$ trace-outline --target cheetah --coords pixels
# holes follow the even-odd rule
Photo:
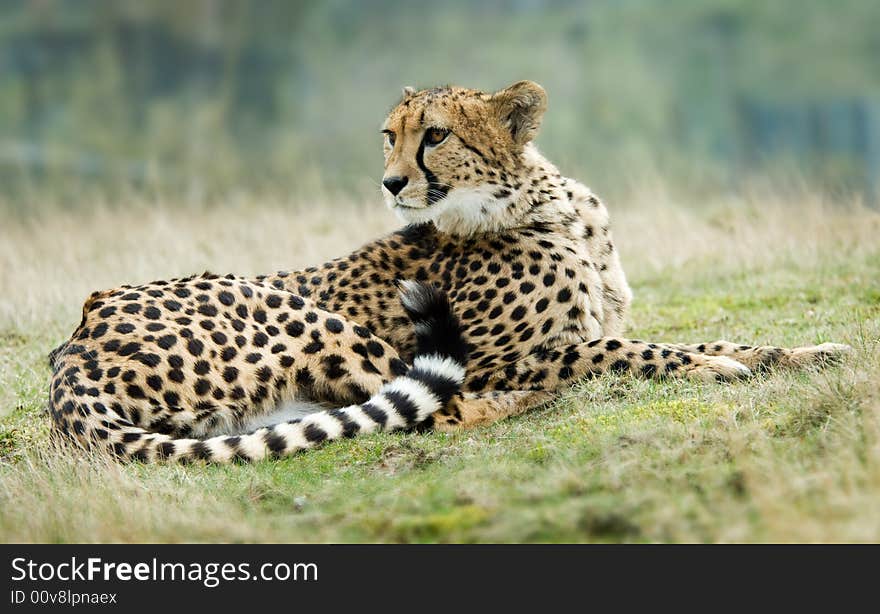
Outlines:
[[[249,461],[299,452],[325,441],[374,431],[407,428],[458,429],[488,423],[541,405],[575,382],[611,371],[649,378],[678,377],[709,381],[738,379],[771,367],[805,367],[841,357],[849,346],[831,343],[792,349],[718,342],[692,344],[648,342],[623,337],[631,295],[612,236],[607,208],[585,185],[562,175],[533,144],[547,106],[547,95],[540,85],[524,80],[494,93],[448,86],[418,91],[408,87],[383,124],[384,174],[381,188],[386,205],[407,225],[323,266],[247,278],[209,274],[93,293],[84,306],[82,321],[70,340],[53,352],[49,406],[57,432],[84,445],[101,447],[122,458],[145,460]]]

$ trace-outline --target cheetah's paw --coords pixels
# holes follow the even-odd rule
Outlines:
[[[712,382],[723,381],[731,381],[739,379],[744,379],[751,376],[752,372],[748,367],[737,361],[725,356],[701,356],[698,360],[694,360],[686,371],[689,378]]]
[[[852,352],[852,348],[848,345],[835,343],[823,343],[818,345],[795,348],[791,351],[791,355],[789,359],[791,364],[796,367],[819,366],[839,362],[843,357]]]

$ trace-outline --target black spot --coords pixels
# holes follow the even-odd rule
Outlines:
[[[251,363],[249,364],[254,364],[258,362],[262,359],[262,355],[259,353],[248,353],[245,358],[246,362]]]
[[[295,320],[291,322],[286,325],[285,330],[287,334],[293,337],[298,337],[302,335],[305,329],[304,323]]]
[[[161,377],[154,374],[147,377],[146,380],[147,385],[155,391],[161,391],[163,385],[163,381]]]
[[[159,355],[152,353],[143,353],[139,352],[133,357],[143,364],[149,367],[155,367],[159,365],[161,361],[161,357]]]
[[[366,343],[366,347],[370,354],[376,357],[380,357],[384,356],[385,352],[383,345],[377,341],[371,340]]]
[[[619,373],[629,370],[630,364],[627,360],[620,359],[611,364],[610,369],[612,372]]]
[[[156,320],[161,317],[161,313],[159,309],[154,306],[148,306],[144,311],[144,317],[152,320]]]
[[[203,396],[209,392],[211,388],[210,382],[207,379],[201,378],[195,382],[194,386],[194,390],[197,395]]]
[[[343,331],[344,327],[343,323],[339,320],[334,318],[328,318],[325,323],[325,327],[332,333],[339,333]]]
[[[135,432],[125,432],[122,437],[122,441],[126,443],[132,443],[137,441],[142,437],[141,433]]]
[[[312,354],[316,353],[320,351],[325,347],[323,342],[317,339],[315,339],[303,348],[303,352],[308,354]]]
[[[226,306],[231,306],[235,301],[233,294],[227,291],[221,291],[218,296],[219,301]]]
[[[176,368],[168,371],[168,378],[173,381],[177,383],[181,383],[185,380],[185,376],[182,370]]]
[[[579,353],[575,350],[569,350],[563,357],[563,364],[570,365],[576,362],[580,357]]]
[[[221,353],[221,358],[226,362],[231,361],[237,354],[237,350],[232,347],[224,347]]]
[[[187,346],[188,351],[194,356],[198,357],[202,354],[204,347],[203,343],[197,339],[193,338],[188,341]]]
[[[166,404],[170,407],[177,407],[180,401],[179,393],[172,391],[166,391],[163,395],[163,399]]]
[[[228,339],[224,333],[216,331],[211,334],[211,338],[214,343],[221,346],[226,344]]]
[[[120,323],[113,329],[117,332],[121,334],[127,334],[133,332],[135,329],[135,325],[128,323]],[[100,326],[105,326],[107,324],[101,323],[93,329],[92,337],[94,338],[97,331]]]
[[[106,323],[102,322],[95,326],[91,333],[91,338],[96,339],[104,335],[107,331],[109,327]]]
[[[117,351],[121,356],[127,356],[133,354],[137,352],[141,349],[141,344],[136,342],[131,342],[121,346]]]
[[[201,314],[210,317],[216,316],[218,314],[218,310],[215,306],[208,304],[201,304],[196,310]]]
[[[194,372],[199,375],[203,375],[207,374],[210,370],[210,365],[208,361],[204,360],[197,360],[194,366]]]
[[[605,347],[606,351],[614,351],[622,347],[620,340],[612,339],[606,342]]]
[[[337,379],[347,374],[347,370],[341,367],[346,363],[343,357],[337,354],[333,354],[323,358],[322,363],[326,377],[329,379]]]
[[[129,397],[136,399],[140,399],[147,398],[142,388],[137,385],[132,384],[127,386],[126,391]]]

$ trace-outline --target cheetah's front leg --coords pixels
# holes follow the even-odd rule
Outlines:
[[[487,389],[502,390],[556,390],[587,376],[596,375],[606,372],[629,373],[647,377],[684,377],[706,381],[726,381],[747,377],[752,373],[748,367],[726,356],[712,356],[675,350],[656,344],[639,341],[606,337],[583,343],[538,350],[516,362],[494,371],[471,376],[465,387],[471,391]]]
[[[710,343],[696,344],[666,344],[662,346],[673,350],[712,356],[727,356],[754,370],[765,370],[776,366],[792,368],[801,368],[813,366],[819,366],[839,360],[851,351],[851,346],[834,343],[824,343],[812,346],[805,346],[792,349],[772,346],[753,346],[737,344],[722,340]]]

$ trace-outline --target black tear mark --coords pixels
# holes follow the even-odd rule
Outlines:
[[[419,146],[416,157],[417,164],[424,174],[428,184],[426,199],[426,204],[430,206],[446,197],[449,190],[448,186],[442,185],[437,181],[437,176],[426,167],[423,160],[425,144],[423,140]]]

